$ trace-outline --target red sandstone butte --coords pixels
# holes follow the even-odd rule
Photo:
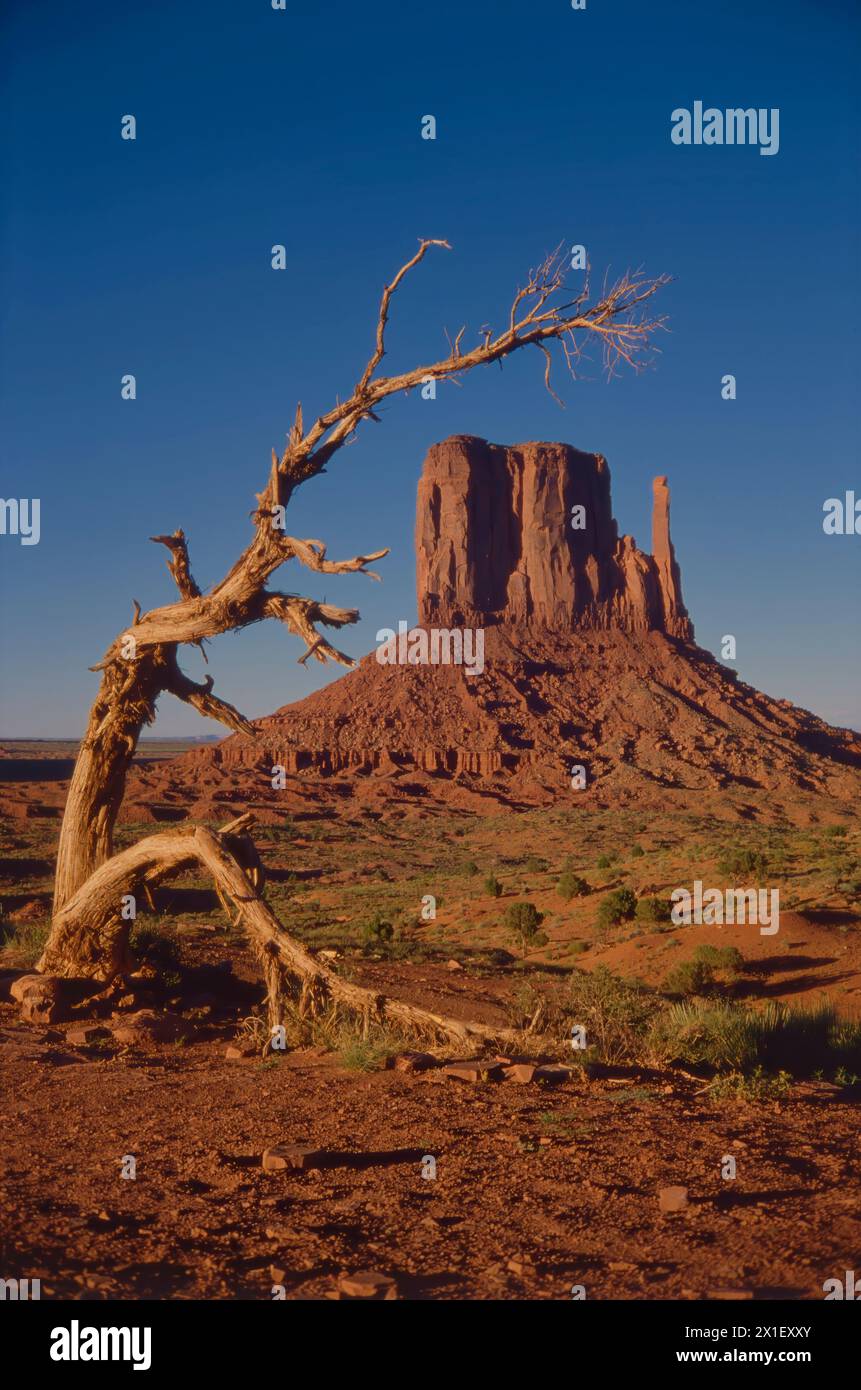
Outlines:
[[[485,631],[485,669],[474,676],[463,666],[381,664],[373,650],[342,678],[256,722],[254,735],[237,734],[177,759],[134,768],[122,814],[130,820],[225,817],[235,803],[250,804],[260,820],[279,823],[285,812],[424,813],[432,806],[485,815],[494,803],[519,808],[597,797],[615,806],[629,802],[664,804],[668,797],[734,796],[745,816],[754,791],[767,791],[776,814],[807,815],[803,797],[856,801],[861,787],[861,735],[831,727],[809,712],[757,691],[694,642],[670,535],[668,481],[661,475],[653,481],[652,555],[641,551],[613,520],[607,460],[560,443],[493,444],[471,436],[454,436],[431,447],[418,484],[416,519],[417,610],[422,627],[478,627]],[[578,764],[588,771],[587,789],[573,792],[570,769]],[[409,601],[394,592],[392,619],[409,619]],[[286,768],[287,787],[274,791],[270,776],[275,765]],[[571,527],[574,507],[583,507],[583,529]]]
[[[454,436],[430,448],[418,487],[416,531],[417,585],[420,625],[540,627],[557,631],[617,628],[630,632],[659,631],[690,642],[694,633],[682,600],[680,577],[669,533],[669,491],[665,476],[654,481],[653,556],[641,552],[630,535],[620,536],[612,515],[609,466],[604,458],[560,443],[529,443],[507,447],[470,436]],[[575,507],[582,507],[583,529],[573,529],[572,516]]]

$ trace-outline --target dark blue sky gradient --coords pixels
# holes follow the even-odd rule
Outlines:
[[[291,0],[284,14],[264,0],[150,0],[144,5],[7,3],[3,39],[2,495],[42,498],[41,544],[0,537],[2,736],[79,734],[98,679],[87,671],[130,618],[133,597],[147,608],[173,600],[174,588],[150,535],[185,527],[197,581],[208,587],[228,569],[250,536],[249,512],[301,398],[307,421],[352,388],[370,351],[381,285],[426,236],[448,238],[454,251],[435,253],[405,287],[392,314],[387,371],[444,356],[446,328],[499,326],[523,273],[559,242],[586,244],[596,277],[638,265],[676,277],[661,301],[672,321],[653,370],[607,384],[597,360],[578,384],[555,374],[564,412],[545,393],[537,352],[440,388],[436,402],[396,398],[290,507],[290,531],[325,539],[334,558],[390,544],[381,585],[284,567],[272,584],[362,608],[363,621],[340,641],[357,656],[373,647],[377,628],[415,617],[413,537],[415,486],[427,446],[457,431],[504,442],[557,438],[608,456],[618,523],[648,549],[651,477],[666,471],[673,491],[673,533],[699,642],[717,652],[722,633],[736,634],[741,677],[841,724],[861,724],[858,604],[861,537],[825,537],[821,503],[861,483],[858,461],[858,124],[859,6],[837,0],[726,0],[720,7],[681,0],[590,0],[584,13],[562,0],[438,0],[433,4]],[[253,719],[340,675],[340,668],[296,665],[302,645],[273,623],[214,640],[208,651],[217,691]],[[769,158],[748,147],[674,147],[669,113],[700,99],[710,106],[780,107],[780,153]],[[165,695],[156,734],[222,732]],[[287,271],[270,269],[270,246],[287,244]],[[120,400],[120,377],[137,375],[138,400]],[[119,139],[123,114],[137,116],[137,142]],[[737,375],[738,400],[721,400],[720,377]],[[420,139],[420,117],[437,116],[438,140]],[[184,669],[200,674],[200,654],[184,650]]]

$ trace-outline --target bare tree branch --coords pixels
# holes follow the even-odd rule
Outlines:
[[[236,732],[254,735],[254,726],[229,703],[212,694],[214,679],[211,675],[206,677],[203,684],[197,684],[182,672],[176,660],[175,651],[172,649],[168,672],[165,678],[165,689],[180,699],[194,707],[202,715],[216,720]]]
[[[166,546],[172,555],[168,562],[168,567],[184,600],[200,597],[201,591],[191,575],[187,543],[183,529],[179,528],[173,534],[150,537],[150,541]]]

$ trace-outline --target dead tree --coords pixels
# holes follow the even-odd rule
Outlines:
[[[392,296],[432,246],[449,248],[446,241],[425,240],[382,293],[374,349],[353,391],[305,430],[300,403],[282,454],[273,451],[269,479],[257,498],[252,539],[225,577],[204,595],[193,578],[184,530],[151,538],[169,550],[168,566],[179,593],[179,601],[143,613],[136,601],[131,625],[117,636],[96,668],[102,679],[79,750],[64,811],[57,860],[52,929],[38,969],[108,981],[126,963],[128,922],[120,920],[121,897],[199,862],[208,867],[222,896],[233,902],[265,964],[271,1019],[280,1017],[280,998],[298,982],[302,1003],[310,1007],[326,998],[366,1013],[461,1036],[466,1027],[346,984],[288,937],[229,848],[227,837],[247,829],[247,817],[215,834],[208,831],[154,835],[113,858],[113,830],[141,730],[154,720],[157,700],[166,691],[231,729],[254,735],[253,725],[214,691],[211,675],[200,685],[180,671],[178,649],[271,617],[307,643],[301,660],[335,661],[350,667],[355,662],[331,644],[316,625],[337,629],[356,621],[359,612],[265,587],[271,575],[290,559],[320,573],[360,572],[378,578],[368,566],[388,554],[387,548],[339,561],[329,560],[324,542],[287,535],[282,520],[295,488],[319,474],[365,419],[379,420],[376,409],[384,399],[432,380],[457,380],[472,368],[501,360],[522,348],[535,347],[544,357],[544,381],[552,395],[550,346],[558,341],[572,376],[590,342],[599,345],[609,374],[622,362],[638,368],[655,331],[664,324],[643,308],[667,280],[627,273],[591,303],[588,278],[575,298],[565,296],[563,262],[558,252],[546,258],[516,293],[501,332],[484,331],[480,345],[464,351],[462,327],[444,359],[393,376],[376,374],[386,352],[385,336]]]

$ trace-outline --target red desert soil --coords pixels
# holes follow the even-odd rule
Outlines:
[[[759,1297],[821,1298],[823,1281],[852,1267],[861,1234],[861,1188],[857,1168],[857,1109],[824,1083],[799,1085],[787,1100],[760,1105],[713,1106],[696,1082],[657,1073],[543,1088],[505,1083],[473,1086],[444,1078],[438,1070],[412,1077],[388,1070],[358,1077],[313,1052],[294,1052],[273,1065],[223,1059],[224,1035],[155,1051],[71,1047],[19,1024],[8,1007],[2,1010],[3,1266],[7,1274],[42,1278],[45,1297],[271,1297],[273,1284],[284,1284],[288,1298],[333,1295],[340,1273],[371,1268],[395,1277],[401,1297],[437,1299],[570,1298],[572,1285],[583,1284],[588,1298],[700,1298],[727,1289]],[[358,1158],[333,1169],[268,1173],[260,1167],[263,1150],[277,1142],[299,1142]],[[680,1213],[661,1213],[658,1192],[675,1184],[688,1188],[688,1205]],[[720,1177],[725,1154],[737,1158],[736,1181]],[[136,1180],[120,1177],[122,1158],[136,1157]],[[421,1157],[436,1156],[436,1179],[423,1179]]]

